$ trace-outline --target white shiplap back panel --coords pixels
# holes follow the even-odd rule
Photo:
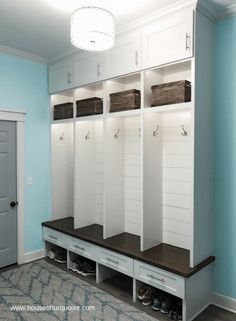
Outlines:
[[[163,191],[162,201],[163,207],[163,242],[180,247],[188,249],[191,249],[192,231],[191,226],[193,217],[192,208],[192,157],[192,143],[191,116],[191,112],[179,112],[177,113],[163,113],[162,119],[163,133],[162,137],[163,149],[163,179],[162,183]],[[188,136],[183,136],[182,126],[183,126]]]
[[[120,233],[123,233],[125,228],[124,211],[124,123],[122,118],[110,118],[105,120],[105,132],[104,139],[105,137],[104,152],[104,178],[105,176],[104,185],[105,192],[104,195],[104,239]]]
[[[77,228],[93,224],[95,223],[102,224],[103,216],[103,121],[81,121],[76,123],[76,132],[75,134],[76,138],[75,151],[76,149],[75,180],[75,228]]]
[[[95,155],[96,163],[95,184],[96,203],[95,216],[95,223],[102,225],[103,225],[103,206],[104,206],[103,202],[104,180],[104,161],[103,140],[103,121],[96,121],[95,124]]]
[[[140,141],[140,119],[141,118],[137,117],[124,118],[124,171],[125,177],[124,182],[124,186],[125,200],[124,198],[125,206],[125,232],[140,235],[140,219],[141,215],[140,198]],[[133,184],[130,183],[133,182]]]
[[[95,140],[95,133],[94,126],[93,122],[87,121],[82,122],[76,122],[75,141],[75,153],[76,151],[75,160],[76,158],[75,165],[75,213],[74,228],[80,228],[94,223],[95,207]],[[89,139],[86,139],[86,135],[88,135]]]
[[[160,113],[146,114],[143,119],[143,215],[141,241],[141,250],[143,251],[161,243],[163,239],[163,226],[162,203],[162,117]]]
[[[73,123],[66,123],[64,124],[53,124],[51,128],[51,146],[52,168],[52,200],[53,218],[54,220],[63,218],[73,216],[74,212],[74,208],[73,204],[74,200],[74,183],[74,134]]]

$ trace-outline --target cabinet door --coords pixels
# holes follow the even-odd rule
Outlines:
[[[78,86],[97,82],[102,80],[106,78],[106,58],[104,54],[103,53],[101,54],[78,56],[77,57],[75,61],[75,85]]]
[[[169,63],[180,60],[185,59],[193,55],[193,10],[185,10],[184,11],[176,13],[166,17],[162,18],[156,22],[151,24],[147,26],[142,29],[142,67],[143,69]]]
[[[107,60],[108,78],[112,78],[118,76],[123,75],[134,72],[140,70],[140,52],[141,48],[140,41],[140,31],[139,31],[119,36],[115,39],[115,43],[114,47],[107,51]]]
[[[57,63],[53,65],[50,65],[48,70],[49,72],[49,93],[54,93],[72,88],[74,85],[74,70],[73,61],[62,61],[64,62]]]

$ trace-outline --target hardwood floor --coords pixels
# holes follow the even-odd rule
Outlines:
[[[213,305],[210,305],[207,309],[200,314],[194,321],[236,321],[236,314],[225,310],[220,308]]]

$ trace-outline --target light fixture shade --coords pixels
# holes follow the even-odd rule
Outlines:
[[[112,47],[114,43],[114,17],[109,11],[102,8],[94,7],[83,7],[76,10],[72,13],[71,20],[71,40],[72,44],[78,48],[91,51],[101,51],[106,50]]]

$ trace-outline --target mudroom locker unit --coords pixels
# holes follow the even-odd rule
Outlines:
[[[117,36],[117,41],[114,47],[105,53],[79,54],[49,65],[49,86],[51,95],[51,109],[52,121],[51,128],[53,221],[43,223],[44,238],[47,250],[53,243],[67,250],[69,267],[74,253],[96,261],[96,282],[100,283],[112,276],[126,275],[132,282],[132,297],[135,302],[139,284],[148,284],[182,299],[183,320],[190,321],[210,303],[211,272],[214,259],[212,251],[212,184],[211,180],[212,162],[212,135],[211,98],[213,34],[213,22],[194,4],[168,12],[159,12]],[[184,80],[191,83],[191,101],[153,107],[152,86]],[[111,94],[134,89],[140,92],[140,108],[111,112]],[[95,98],[102,100],[103,108],[102,113],[77,117],[77,101]],[[61,104],[68,108],[67,119],[54,120],[54,107]]]

